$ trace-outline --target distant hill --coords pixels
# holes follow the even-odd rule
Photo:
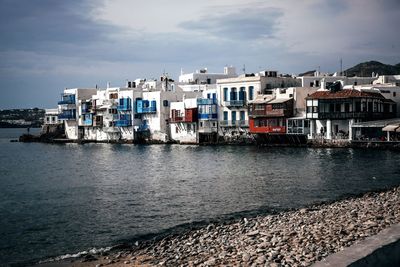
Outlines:
[[[299,77],[304,76],[314,76],[314,73],[317,71],[315,70],[309,70],[311,71],[307,71],[303,73],[301,73],[297,76],[301,76]]]
[[[400,63],[395,65],[384,64],[380,62],[376,61],[367,61],[369,62],[364,62],[357,65],[344,71],[345,74],[350,77],[354,76],[363,77],[371,77],[372,73],[374,73],[380,75],[391,75],[400,74]]]
[[[17,128],[36,127],[40,127],[43,123],[45,111],[44,109],[32,108],[34,109],[18,109],[4,110],[0,110],[0,128]]]

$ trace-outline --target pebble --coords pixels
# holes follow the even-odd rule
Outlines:
[[[189,231],[183,234],[168,236],[161,240],[141,244],[139,248],[138,244],[131,251],[117,253],[109,260],[114,262],[120,257],[125,260],[127,254],[132,259],[148,259],[146,263],[170,266],[241,266],[270,266],[274,267],[287,266],[308,266],[362,239],[375,234],[387,227],[400,222],[400,186],[389,191],[378,193],[369,193],[361,197],[342,200],[334,203],[317,205],[293,211],[288,211],[273,215],[258,216],[253,218],[243,218],[237,221],[211,224],[203,228]]]

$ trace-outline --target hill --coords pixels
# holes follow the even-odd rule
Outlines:
[[[367,61],[369,62],[364,62],[359,64],[344,71],[346,75],[350,77],[354,76],[365,77],[369,77],[374,73],[380,75],[391,75],[400,74],[400,63],[396,65],[383,64],[383,63],[376,61]]]
[[[40,127],[43,123],[44,116],[45,110],[36,108],[31,109],[18,109],[4,110],[0,110],[0,128],[13,128]]]

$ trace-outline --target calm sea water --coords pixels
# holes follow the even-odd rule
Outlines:
[[[24,263],[48,257],[77,252],[94,247],[105,247],[152,233],[159,233],[183,224],[228,218],[232,216],[266,213],[272,209],[276,210],[300,207],[317,202],[334,200],[349,194],[356,194],[371,190],[388,188],[400,184],[400,153],[388,151],[341,149],[275,148],[241,147],[228,146],[220,147],[209,147],[166,145],[140,146],[135,145],[87,144],[83,145],[71,144],[58,145],[34,143],[9,143],[10,138],[18,137],[25,130],[13,129],[0,129],[0,260],[1,264]]]

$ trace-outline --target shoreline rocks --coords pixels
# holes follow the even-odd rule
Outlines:
[[[342,200],[334,203],[316,205],[311,207],[292,211],[288,211],[273,215],[258,216],[253,218],[245,218],[227,223],[215,223],[199,229],[188,231],[182,234],[169,236],[157,241],[140,244],[129,249],[111,253],[107,256],[98,256],[96,261],[89,262],[74,261],[71,266],[122,266],[218,266],[308,266],[365,238],[371,236],[392,225],[400,222],[400,186],[385,192],[368,193],[360,197]]]

